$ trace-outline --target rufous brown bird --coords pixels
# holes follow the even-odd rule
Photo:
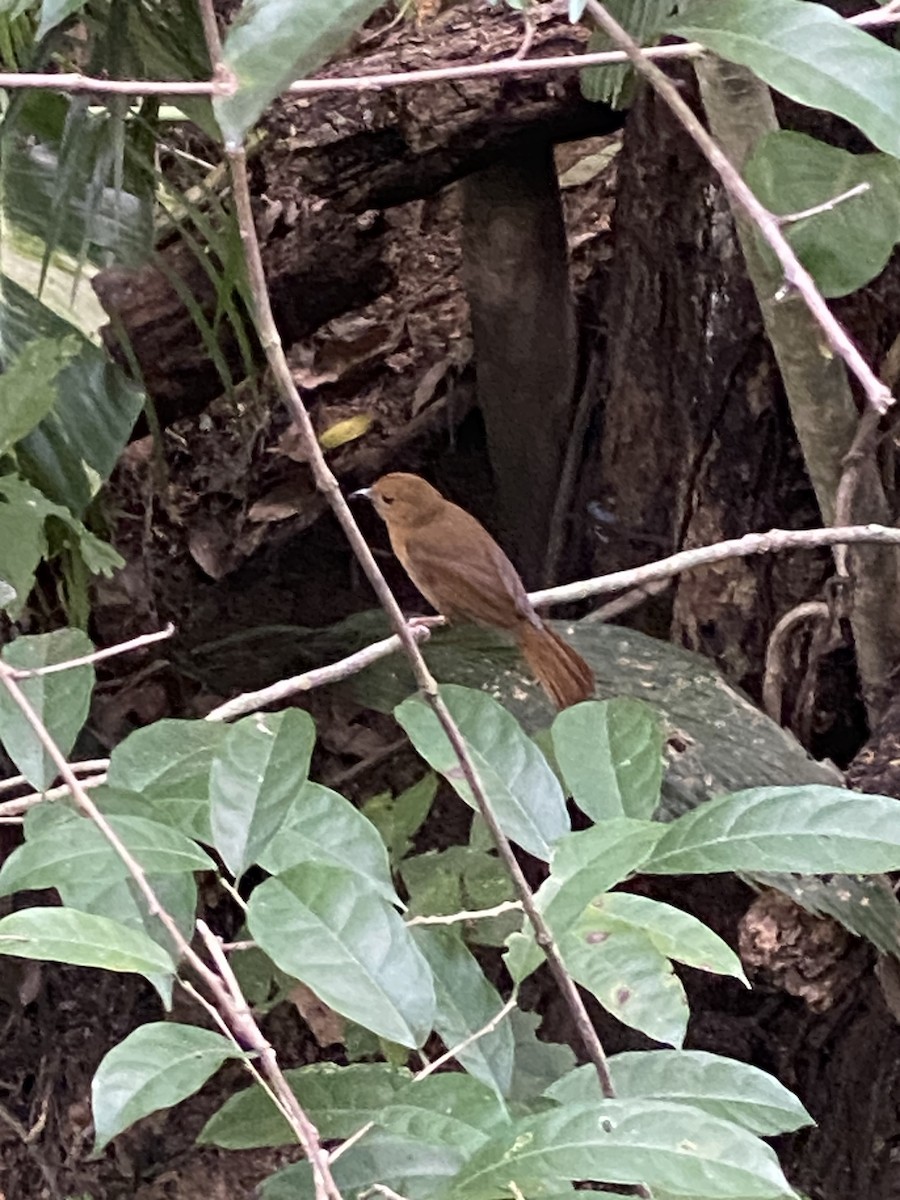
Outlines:
[[[595,679],[589,665],[543,621],[532,606],[519,575],[503,550],[473,516],[440,495],[427,481],[413,474],[397,472],[382,476],[371,486],[353,494],[367,496],[386,523],[392,548],[414,584],[433,607],[450,621],[463,620],[511,633],[534,676],[557,707],[564,708],[593,696]]]

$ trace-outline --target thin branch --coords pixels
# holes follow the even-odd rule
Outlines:
[[[522,910],[522,905],[520,901],[505,901],[487,909],[471,911],[465,911],[444,915],[423,915],[415,916],[406,921],[407,926],[426,925],[451,925],[463,922],[490,918],[502,915],[508,912]]]
[[[634,60],[625,50],[528,59],[511,57],[491,62],[404,72],[295,80],[284,91],[290,95],[317,94],[401,87],[465,79],[579,70],[586,67],[620,64]],[[91,92],[101,95],[106,93],[138,96],[151,95],[170,96],[186,95],[231,96],[236,89],[236,83],[228,73],[216,79],[203,81],[113,80],[73,73],[0,72],[0,88],[12,90],[41,88],[69,92]],[[900,23],[900,0],[893,0],[882,8],[847,18],[845,23],[864,28],[873,28]],[[704,52],[704,47],[695,41],[642,48],[644,58],[659,60],[691,59]]]
[[[42,792],[33,792],[18,798],[0,803],[0,817],[18,817],[29,809],[43,802],[63,799],[71,795],[71,790],[66,783]],[[107,775],[103,773],[80,780],[82,788],[87,789],[98,786],[106,782]],[[104,764],[108,767],[108,760],[93,760]]]
[[[326,1154],[320,1143],[317,1130],[300,1105],[279,1068],[274,1050],[263,1035],[246,1006],[242,1010],[233,1000],[230,989],[223,980],[194,950],[149,883],[143,869],[91,798],[71,768],[7,665],[0,660],[0,681],[29,724],[68,787],[79,809],[92,820],[125,865],[147,903],[149,912],[158,917],[182,956],[197,973],[214,997],[218,1007],[241,1043],[249,1047],[259,1056],[265,1076],[291,1116],[290,1124],[312,1167],[318,1197],[343,1200],[331,1177]]]
[[[414,1081],[418,1081],[433,1073],[446,1063],[453,1060],[463,1050],[497,1028],[516,1006],[518,997],[515,990],[512,996],[494,1016],[482,1026],[429,1064],[414,1077]]]
[[[867,193],[871,188],[871,183],[864,181],[829,200],[804,210],[788,214],[780,214],[775,217],[781,226],[795,223],[832,210],[849,199]]]
[[[73,772],[77,774],[99,771],[105,771],[108,766],[108,759],[95,759],[93,760],[79,760],[69,764]],[[16,775],[0,781],[0,793],[11,790],[21,786],[28,786],[30,782],[24,775]]]
[[[36,668],[11,668],[12,676],[17,679],[22,679],[47,675],[94,663],[138,649],[170,638],[175,633],[175,626],[170,622],[163,630],[139,636],[122,643],[96,651],[80,657]]]
[[[320,686],[350,677],[377,661],[395,652],[400,646],[399,637],[393,636],[375,643],[337,662],[280,681],[256,691],[245,693],[226,702],[210,711],[204,719],[210,721],[227,721],[265,707],[299,693],[308,691]],[[416,640],[426,640],[431,630],[424,626],[414,626],[411,633]]]
[[[777,217],[762,205],[730,160],[680,94],[675,84],[644,54],[638,45],[598,0],[586,0],[586,11],[606,34],[626,52],[636,69],[660,96],[718,174],[731,200],[756,226],[779,260],[787,284],[798,292],[821,327],[828,343],[859,382],[871,407],[882,414],[895,403],[891,393],[869,366],[844,328],[832,314],[809,272],[803,267],[782,231]]]
[[[806,530],[771,530],[765,533],[752,533],[707,546],[693,548],[642,566],[531,593],[529,598],[536,607],[573,602],[666,578],[683,572],[734,558],[742,558],[760,554],[845,544],[879,543],[900,546],[900,529],[876,524],[867,524]]]

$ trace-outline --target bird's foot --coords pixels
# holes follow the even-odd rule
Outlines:
[[[407,618],[407,623],[411,629],[420,628],[432,629],[446,624],[446,619],[438,614],[434,616],[416,616]]]

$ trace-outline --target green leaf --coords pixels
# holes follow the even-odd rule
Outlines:
[[[412,1077],[408,1070],[383,1063],[352,1064],[343,1067],[332,1063],[319,1063],[285,1071],[285,1076],[293,1092],[324,1139],[346,1139],[367,1123],[377,1121],[396,1095],[405,1090]],[[231,1095],[206,1123],[197,1140],[199,1144],[212,1144],[228,1149],[244,1149],[285,1145],[295,1140],[291,1129],[268,1095],[255,1085]]]
[[[415,915],[448,915],[464,911],[480,911],[516,899],[515,889],[496,854],[469,846],[456,845],[441,851],[430,851],[404,860],[400,866],[400,874],[409,897],[409,912]],[[481,945],[503,945],[507,937],[522,924],[521,910],[511,910],[497,916],[468,921],[466,930],[468,940]]]
[[[352,870],[388,903],[400,904],[395,892],[385,847],[374,825],[345,798],[320,784],[306,781],[276,836],[257,856],[256,861],[267,872],[276,876],[303,863],[318,863]]]
[[[105,1055],[96,1072],[92,1084],[92,1108],[95,1131],[95,1151],[100,1151],[109,1141],[138,1120],[158,1110],[168,1108],[196,1092],[227,1059],[241,1056],[230,1041],[219,1033],[183,1024],[160,1022],[146,1024],[135,1030]]]
[[[452,1072],[444,1072],[413,1081],[394,1095],[377,1119],[377,1124],[392,1133],[405,1135],[430,1144],[453,1146],[469,1156],[486,1143],[490,1136],[511,1124],[505,1105],[492,1088],[469,1075]]]
[[[646,935],[660,954],[689,966],[712,973],[730,976],[748,984],[739,958],[723,940],[706,925],[690,914],[663,902],[643,896],[617,892],[600,896],[589,905],[571,931],[572,936],[589,940],[604,932],[612,934],[635,931]]]
[[[253,938],[280,968],[306,984],[329,1007],[387,1039],[412,1048],[421,1045],[433,1026],[435,999],[430,970],[398,914],[352,871],[310,862],[260,884],[251,894],[246,918]]]
[[[616,884],[626,879],[645,862],[664,831],[661,824],[618,818],[586,830],[567,835],[558,842],[553,853],[550,876],[536,893],[537,904],[555,936],[560,937],[583,912],[590,902]],[[510,936],[506,965],[513,978],[520,983],[544,960],[529,924],[521,932]]]
[[[112,751],[108,773],[109,786],[139,793],[148,804],[148,815],[208,844],[213,841],[209,818],[209,773],[214,759],[227,734],[227,728],[217,722],[164,719],[132,733]]]
[[[66,908],[26,908],[0,919],[0,954],[31,959],[55,961],[116,971],[142,974],[150,978],[173,971],[172,958],[144,933],[126,927],[116,921]]]
[[[96,537],[65,508],[50,501],[37,489],[17,475],[0,476],[0,575],[16,588],[17,600],[10,608],[11,615],[16,616],[22,611],[33,585],[35,571],[40,559],[54,556],[64,547],[79,554],[87,570],[108,575],[124,562],[114,549]]]
[[[771,1075],[749,1064],[705,1052],[681,1050],[677,1051],[628,1052],[613,1055],[608,1061],[617,1098],[623,1100],[642,1098],[682,1103],[739,1126],[758,1136],[771,1136],[792,1131],[814,1123],[800,1101]],[[545,1095],[562,1104],[588,1103],[602,1100],[596,1071],[591,1064],[575,1069],[546,1089]]]
[[[255,713],[230,727],[213,760],[209,776],[211,805],[210,818],[216,847],[234,877],[239,878],[271,842],[306,783],[315,735],[315,727],[311,717],[300,709],[289,709],[279,713]]]
[[[88,664],[45,675],[22,678],[18,685],[63,755],[68,755],[87,717],[94,680],[93,666]],[[8,754],[32,786],[39,790],[48,788],[59,771],[39,741],[36,733],[5,687],[0,687],[0,738]],[[88,638],[79,630],[64,628],[50,633],[19,638],[3,648],[2,658],[7,665],[23,669],[31,669],[64,662],[92,653],[94,648]]]
[[[434,773],[428,772],[418,781],[396,797],[389,792],[378,794],[364,803],[362,810],[365,817],[373,823],[387,847],[390,860],[396,864],[407,855],[412,847],[412,838],[428,815],[437,790],[438,781]]]
[[[649,705],[627,698],[609,701],[588,701],[563,710],[554,721],[552,728],[554,754],[566,787],[579,807],[596,822],[617,817],[651,818],[657,806],[663,771],[663,733],[659,719]]]
[[[594,1104],[569,1105],[517,1122],[508,1134],[495,1137],[469,1160],[453,1183],[453,1200],[490,1200],[510,1193],[512,1181],[527,1196],[543,1194],[561,1181],[581,1180],[625,1184],[645,1183],[652,1190],[695,1200],[760,1199],[794,1196],[770,1147],[738,1127],[685,1106],[644,1100],[609,1100]]]
[[[56,380],[60,370],[80,351],[79,339],[71,335],[63,338],[36,338],[25,346],[8,365],[0,376],[0,455],[4,454],[35,427],[51,410],[57,397]]]
[[[507,1101],[526,1107],[530,1112],[536,1098],[540,1096],[549,1084],[572,1070],[576,1060],[570,1045],[545,1040],[537,1036],[537,1030],[541,1023],[541,1017],[535,1013],[515,1009],[509,1016],[515,1042],[515,1052],[513,1077]]]
[[[680,1047],[686,1034],[689,1010],[683,987],[666,955],[660,952],[646,933],[636,930],[608,934],[604,931],[594,931],[587,920],[559,939],[559,949],[568,970],[575,980],[592,993],[604,1008],[625,1024],[662,1043]]]
[[[333,1177],[341,1193],[347,1197],[359,1196],[376,1184],[390,1188],[393,1194],[403,1196],[407,1200],[429,1200],[441,1192],[441,1185],[452,1180],[464,1161],[464,1153],[451,1146],[426,1142],[375,1128],[334,1163]],[[314,1200],[316,1193],[308,1163],[300,1163],[279,1171],[264,1181],[260,1188],[260,1200]]]
[[[503,1006],[503,1000],[486,978],[478,963],[456,931],[448,928],[419,926],[413,928],[414,940],[430,966],[433,974],[437,1005],[433,1026],[448,1048],[454,1048],[496,1018]],[[456,1059],[472,1076],[502,1096],[508,1092],[512,1077],[514,1053],[514,1039],[508,1020],[504,1019],[495,1028],[456,1053]]]
[[[26,817],[26,842],[11,853],[0,869],[0,895],[8,895],[18,890],[66,886],[86,879],[107,884],[130,877],[128,868],[97,826],[90,820],[62,807],[54,806],[35,832],[31,821]],[[195,843],[177,831],[148,819],[129,816],[109,816],[108,822],[129,851],[147,873],[159,874],[188,873],[198,870],[215,870],[215,863]]]
[[[143,932],[167,951],[176,962],[181,958],[181,951],[157,914],[151,911],[147,899],[131,876],[124,878],[106,878],[76,877],[56,885],[63,905],[83,912],[113,919],[120,924]],[[146,880],[163,909],[170,915],[186,941],[191,941],[195,926],[198,888],[193,874],[147,875]],[[170,1010],[172,1003],[173,979],[171,972],[147,977],[160,996],[166,1009]]]
[[[236,76],[238,86],[235,95],[213,99],[214,111],[229,147],[238,145],[265,108],[294,78],[310,75],[327,62],[379,6],[380,0],[247,0],[229,30],[224,43],[225,66]]]
[[[467,745],[488,800],[504,832],[521,847],[541,859],[548,860],[553,843],[570,829],[561,786],[541,753],[511,715],[489,696],[473,689],[450,685],[441,688],[441,694]],[[432,709],[418,697],[411,697],[397,708],[394,715],[422,757],[445,778],[471,807],[476,807],[454,751]]]
[[[862,184],[869,185],[866,192],[841,201],[835,207],[786,226],[784,231],[796,254],[827,297],[843,296],[865,285],[882,271],[900,238],[900,161],[886,154],[853,154],[799,133],[778,130],[762,140],[744,170],[747,182],[766,207],[780,216],[805,211],[826,203]]]
[[[829,872],[868,873],[896,870],[900,865],[900,806],[893,798],[859,794],[835,787],[809,785],[805,786],[750,789],[710,801],[670,824],[642,869],[649,873],[673,874],[754,871],[825,873]]]
[[[900,108],[900,61],[897,51],[842,19],[827,7],[798,0],[693,0],[684,14],[669,25],[667,30],[690,41],[697,41],[724,58],[747,67],[776,90],[802,104],[839,115],[860,128],[875,146],[895,156],[900,155],[900,128],[895,117]]]

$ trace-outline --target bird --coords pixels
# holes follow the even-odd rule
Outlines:
[[[592,697],[595,684],[592,670],[582,658],[539,617],[512,562],[485,528],[467,511],[443,497],[438,490],[418,475],[394,471],[377,479],[372,485],[351,494],[368,498],[386,525],[392,549],[410,578],[429,603],[450,622],[465,621],[497,629],[512,635],[533,675],[557,708],[563,709]]]

